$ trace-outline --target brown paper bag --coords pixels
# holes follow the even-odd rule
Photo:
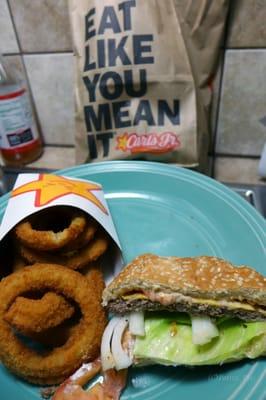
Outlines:
[[[208,151],[209,133],[208,123],[211,94],[208,86],[215,69],[227,11],[228,3],[223,0],[69,0],[69,5],[76,61],[76,84],[75,88],[76,108],[76,147],[77,163],[122,159],[143,159],[169,162],[191,167],[203,165]]]

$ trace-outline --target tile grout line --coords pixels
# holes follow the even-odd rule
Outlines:
[[[216,155],[217,157],[224,158],[233,158],[248,159],[259,160],[260,158],[260,156],[258,155],[249,155],[233,153],[232,154],[228,153],[221,153],[217,152]]]
[[[29,93],[31,100],[31,105],[33,109],[33,113],[35,117],[37,126],[40,136],[41,140],[45,146],[44,136],[42,131],[40,122],[39,118],[34,99],[33,92],[31,86],[29,77],[25,62],[21,44],[18,33],[11,7],[9,0],[6,0],[10,16],[18,46],[19,51],[23,67],[26,80],[28,87]]]
[[[41,55],[58,54],[74,54],[73,50],[51,50],[49,51],[25,51],[23,54],[27,56],[30,55]]]
[[[221,70],[219,82],[217,104],[217,108],[216,112],[214,129],[213,142],[213,146],[212,150],[213,154],[213,159],[211,173],[211,175],[214,179],[216,171],[215,168],[216,155],[216,151],[218,132],[218,124],[220,115],[221,101],[221,97],[224,79],[225,60],[226,58],[226,49],[225,47],[228,39],[228,35],[230,22],[230,18],[232,11],[232,6],[230,2],[229,4],[229,9],[227,15],[224,31],[223,43],[221,47],[222,54],[221,55]]]
[[[213,160],[211,174],[212,177],[215,178],[215,167],[216,155],[217,157],[216,151],[218,131],[218,125],[220,113],[221,101],[221,92],[223,84],[224,71],[225,57],[225,52],[226,51],[222,50],[221,59],[221,69],[219,82],[218,89],[218,94],[216,111],[214,128],[213,137],[213,146],[212,150],[213,156]]]
[[[20,50],[17,52],[6,52],[2,54],[6,56],[23,55],[39,55],[60,54],[74,54],[74,50],[67,49],[65,50],[53,50],[33,51],[24,51]],[[239,51],[266,51],[266,46],[264,47],[228,47],[221,45],[220,49],[224,51],[228,50]]]
[[[227,47],[223,46],[221,47],[225,50],[232,50],[236,51],[240,50],[239,51],[243,50],[248,51],[255,51],[266,50],[266,47],[242,47],[244,46],[240,47]]]
[[[17,52],[6,52],[2,54],[5,56],[16,56],[14,55],[27,56],[50,55],[50,54],[54,55],[59,54],[59,55],[63,54],[67,54],[71,55],[75,53],[71,50],[67,50],[49,51],[35,51],[31,52],[27,51],[23,52],[24,51],[20,50]]]

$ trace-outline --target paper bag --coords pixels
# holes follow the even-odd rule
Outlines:
[[[228,4],[226,0],[199,0],[195,1],[165,0],[69,0],[69,5],[76,62],[76,83],[75,87],[76,109],[76,163],[121,159],[142,159],[168,162],[190,167],[195,167],[205,163],[208,150],[210,133],[208,124],[211,95],[209,84],[215,70]]]

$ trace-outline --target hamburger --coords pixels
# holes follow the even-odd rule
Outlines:
[[[138,257],[125,267],[121,272],[103,291],[103,304],[113,316],[108,324],[103,336],[101,354],[104,369],[114,368],[121,369],[133,365],[159,364],[168,365],[185,365],[189,366],[218,364],[266,355],[266,278],[250,267],[244,266],[236,266],[220,258],[205,256],[192,258],[162,257],[151,254],[145,254]]]

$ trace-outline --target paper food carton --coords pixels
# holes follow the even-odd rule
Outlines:
[[[99,183],[76,178],[47,174],[26,173],[19,174],[12,191],[4,214],[0,228],[0,241],[21,221],[27,217],[42,210],[56,206],[69,206],[78,208],[94,218],[108,234],[112,242],[108,250],[101,260],[103,264],[103,270],[107,284],[121,269],[123,263],[120,243],[113,221],[111,214],[104,196],[104,192],[102,187]]]

